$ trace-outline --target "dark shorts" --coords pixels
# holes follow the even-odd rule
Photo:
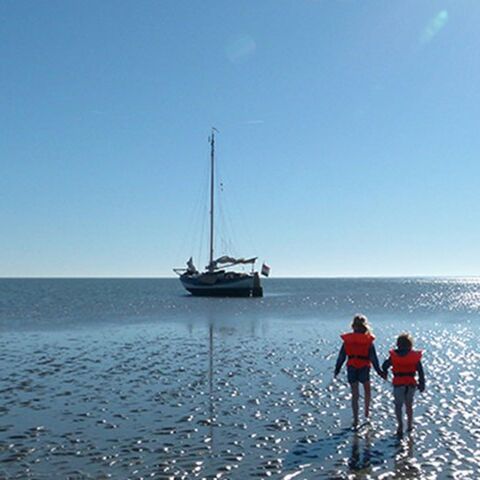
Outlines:
[[[357,368],[351,366],[347,366],[347,377],[349,383],[354,383],[358,382],[363,383],[370,381],[370,367],[366,366],[367,367]]]

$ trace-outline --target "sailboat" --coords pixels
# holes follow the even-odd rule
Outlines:
[[[211,169],[210,178],[210,223],[209,246],[209,261],[203,272],[199,272],[194,265],[192,257],[187,261],[187,268],[174,268],[174,272],[178,274],[182,284],[187,291],[196,296],[214,296],[263,297],[263,290],[260,279],[260,273],[254,269],[258,257],[246,258],[237,258],[227,255],[214,258],[214,240],[215,200],[215,134],[217,130],[213,127],[210,139],[210,165]],[[247,273],[231,270],[231,268],[240,265],[251,265],[251,271]],[[265,276],[269,275],[270,267],[263,263],[261,273]]]

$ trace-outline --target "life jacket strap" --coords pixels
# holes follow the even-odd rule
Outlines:
[[[351,359],[370,360],[368,356],[354,355],[349,355],[348,358]]]
[[[417,372],[399,372],[395,373],[394,371],[393,376],[396,377],[414,377],[416,373]]]

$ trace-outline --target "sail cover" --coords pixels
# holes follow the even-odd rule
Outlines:
[[[242,258],[236,258],[225,255],[215,259],[212,263],[214,268],[218,268],[216,267],[223,265],[227,265],[227,264],[231,266],[239,264],[252,264],[256,262],[257,257],[247,258],[248,259]]]

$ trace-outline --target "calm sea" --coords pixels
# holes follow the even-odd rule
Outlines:
[[[116,325],[133,325],[145,322],[197,322],[203,320],[213,320],[219,323],[234,323],[237,329],[242,330],[245,326],[238,318],[248,323],[269,320],[315,319],[347,321],[354,312],[364,312],[370,316],[395,316],[414,319],[434,316],[438,319],[468,319],[480,312],[480,279],[421,279],[394,279],[272,279],[264,280],[265,297],[260,299],[209,299],[192,297],[186,293],[177,279],[0,279],[0,327],[5,331],[17,331],[23,329],[48,329],[98,326],[112,322]]]
[[[269,279],[264,282],[265,298],[237,299],[194,298],[184,292],[177,279],[0,279],[0,478],[328,478],[449,478],[479,478],[480,410],[479,398],[480,358],[477,345],[480,331],[480,279],[403,278],[395,279]],[[350,431],[349,389],[344,377],[334,382],[331,375],[339,346],[339,333],[348,329],[352,316],[358,312],[366,314],[373,325],[378,353],[382,361],[400,331],[407,330],[414,334],[418,348],[424,349],[428,391],[417,399],[417,427],[413,436],[399,440],[393,435],[395,428],[389,384],[373,377],[373,424],[355,432]]]

